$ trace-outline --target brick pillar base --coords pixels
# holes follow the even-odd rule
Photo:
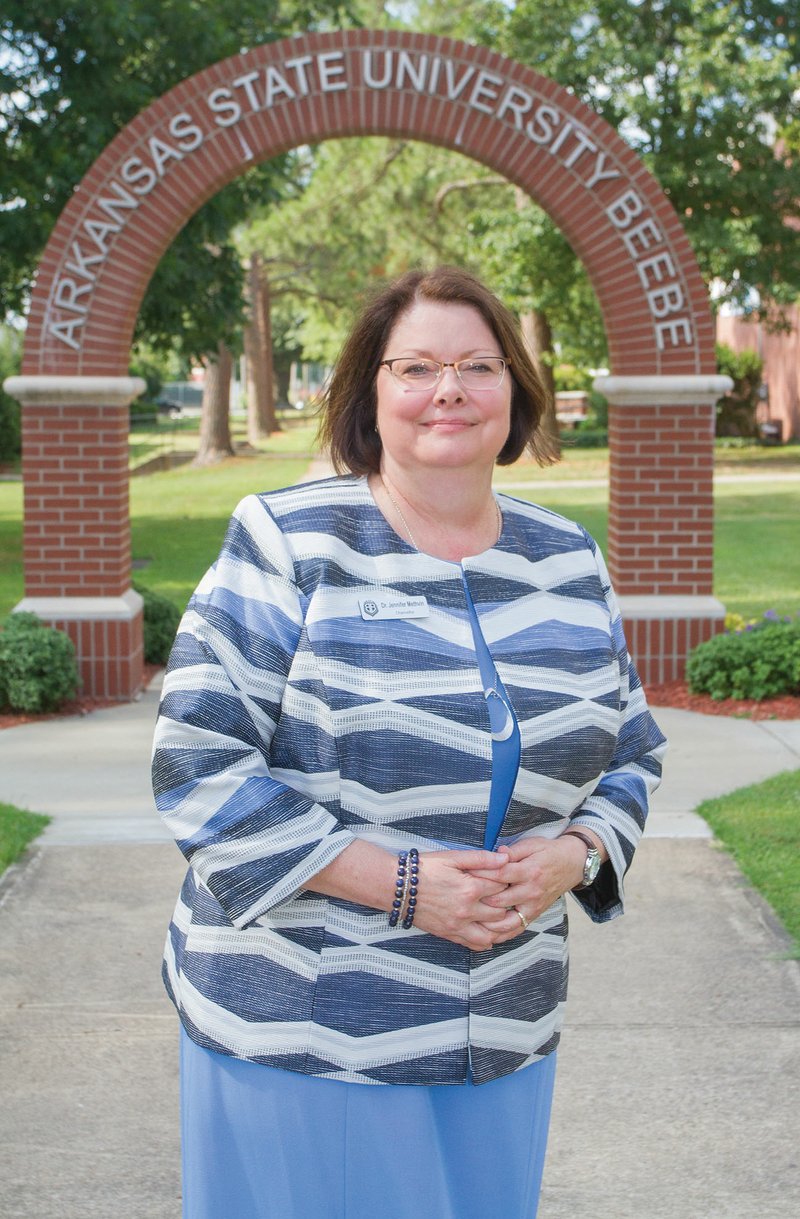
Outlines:
[[[609,400],[609,440],[610,444],[608,564],[623,616],[629,648],[645,685],[682,679],[689,651],[723,628],[725,610],[713,594],[713,516],[714,404],[733,384],[726,376],[667,376],[627,376],[598,378],[594,387]]]
[[[630,652],[645,687],[684,679],[687,656],[694,647],[710,638],[722,629],[725,613],[724,607],[715,597],[621,596],[619,602]]]
[[[102,698],[129,700],[141,689],[143,673],[142,598],[130,588],[130,541],[128,507],[128,404],[145,386],[140,378],[71,376],[20,376],[7,379],[5,389],[22,403],[23,440],[25,597],[15,609],[29,611],[69,634],[76,646],[84,692]]]
[[[53,598],[28,597],[22,600],[14,610],[32,612],[49,625],[67,633],[75,645],[83,692],[98,698],[129,700],[141,690],[143,670],[143,600],[133,589],[119,597]]]

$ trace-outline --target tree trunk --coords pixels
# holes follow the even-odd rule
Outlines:
[[[550,437],[556,454],[560,454],[561,449],[558,422],[556,417],[555,384],[552,361],[553,351],[552,331],[547,316],[543,311],[535,310],[520,316],[520,325],[524,340],[534,361],[547,393],[547,406],[540,425],[544,433]],[[519,187],[515,187],[515,207],[518,212],[523,210],[530,202],[530,197]]]
[[[230,388],[233,364],[231,351],[224,343],[220,342],[217,353],[202,360],[205,369],[198,452],[192,464],[198,467],[216,463],[234,454],[230,428]]]
[[[247,283],[250,308],[250,318],[244,333],[244,346],[247,370],[247,437],[250,444],[255,445],[267,439],[272,431],[279,430],[275,412],[275,401],[269,283],[258,255],[254,253],[251,257]]]
[[[551,359],[542,356],[553,357],[552,331],[546,314],[538,310],[533,310],[519,318],[523,336],[547,392],[548,403],[540,425],[543,432],[549,436],[555,448],[556,453],[560,453],[560,433],[556,415],[555,382]]]

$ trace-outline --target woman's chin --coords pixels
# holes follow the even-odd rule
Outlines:
[[[468,468],[493,467],[497,454],[503,445],[488,447],[467,431],[440,432],[426,435],[421,443],[416,446],[411,459],[424,466],[446,468]]]

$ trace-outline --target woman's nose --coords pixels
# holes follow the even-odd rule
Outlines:
[[[435,388],[435,395],[438,401],[456,400],[464,397],[464,387],[454,367],[446,365]]]

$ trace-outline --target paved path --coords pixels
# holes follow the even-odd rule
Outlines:
[[[561,488],[572,489],[608,487],[608,477],[576,478],[557,479],[553,478],[537,478],[533,477],[524,480],[498,481],[497,489],[501,491],[535,490]],[[800,471],[784,470],[769,472],[762,473],[751,471],[746,472],[714,475],[714,484],[731,484],[769,482],[800,482]]]

